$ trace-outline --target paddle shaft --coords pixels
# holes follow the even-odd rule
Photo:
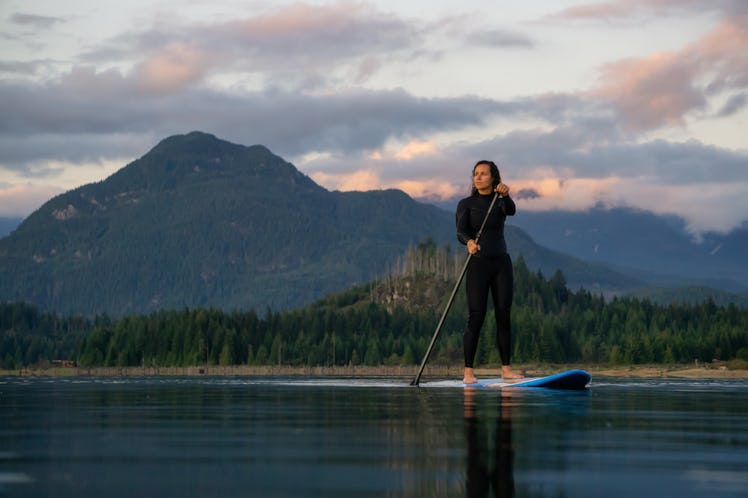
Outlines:
[[[456,294],[462,281],[471,258],[472,254],[469,253],[462,268],[460,274],[445,308],[437,325],[434,333],[421,363],[417,374],[410,384],[412,386],[418,386],[419,382],[427,361],[431,353],[446,317],[453,303]],[[474,240],[477,244],[490,214],[499,196],[495,193],[487,212],[478,231]]]

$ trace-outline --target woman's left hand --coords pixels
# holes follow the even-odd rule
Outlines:
[[[499,183],[496,188],[495,190],[499,195],[504,197],[508,196],[510,189],[508,185],[501,183]]]

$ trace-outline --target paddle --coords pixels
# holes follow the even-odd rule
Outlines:
[[[450,297],[438,323],[432,338],[420,366],[418,373],[410,384],[412,386],[418,386],[422,374],[429,356],[434,346],[439,333],[449,311],[463,278],[472,255],[469,252],[467,257]],[[498,197],[498,193],[495,193],[487,212],[478,231],[474,240],[477,244],[490,214]]]

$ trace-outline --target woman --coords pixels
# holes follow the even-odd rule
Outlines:
[[[493,299],[496,321],[496,339],[502,364],[502,379],[517,379],[523,377],[513,372],[510,365],[511,345],[511,325],[510,314],[513,297],[513,268],[504,237],[504,225],[506,216],[515,215],[516,207],[509,195],[509,187],[501,182],[499,170],[494,162],[482,160],[473,167],[473,184],[471,196],[459,201],[456,213],[457,236],[459,241],[467,246],[468,252],[472,255],[466,271],[466,288],[469,312],[468,324],[463,337],[465,366],[463,382],[467,384],[477,383],[473,367],[480,331],[486,315],[489,289]],[[475,240],[495,192],[499,195],[478,241]]]

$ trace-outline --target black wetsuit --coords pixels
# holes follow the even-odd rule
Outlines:
[[[499,197],[494,206],[478,242],[481,248],[470,260],[465,276],[469,315],[467,326],[463,338],[465,366],[472,368],[477,348],[480,331],[486,316],[489,289],[493,299],[496,321],[496,342],[498,347],[502,365],[509,365],[511,353],[511,308],[513,297],[513,268],[504,237],[504,225],[506,216],[515,215],[516,207],[511,197]],[[476,237],[494,194],[485,195],[479,194],[460,200],[456,212],[457,238],[463,244]]]

